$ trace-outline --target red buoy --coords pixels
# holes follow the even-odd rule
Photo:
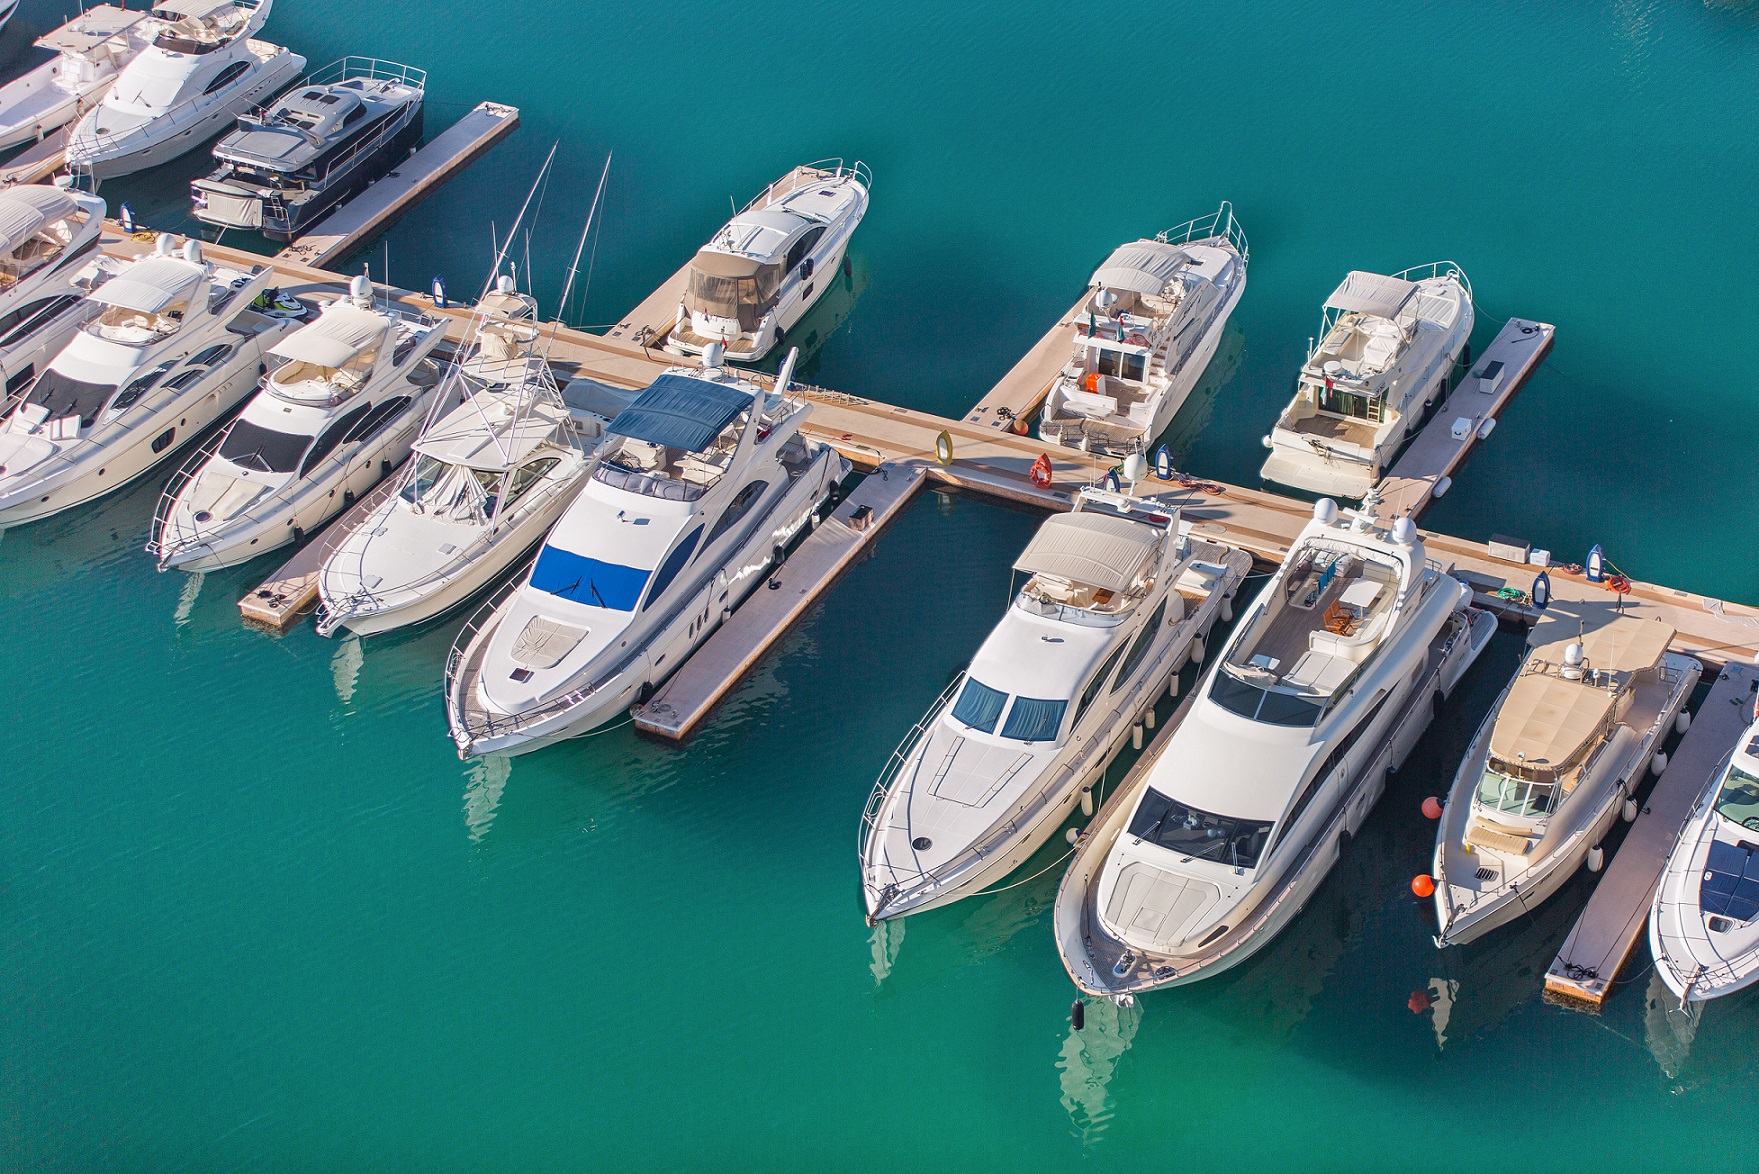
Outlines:
[[[1410,1011],[1414,1014],[1421,1014],[1430,1009],[1432,1005],[1430,997],[1426,991],[1413,991],[1407,1004]]]
[[[1436,820],[1441,817],[1443,810],[1440,800],[1433,795],[1423,800],[1421,807],[1423,815],[1430,820]]]
[[[1418,898],[1428,898],[1434,895],[1435,889],[1435,883],[1432,877],[1426,874],[1419,874],[1411,881],[1411,890]]]
[[[1030,478],[1033,484],[1042,489],[1049,489],[1052,483],[1053,471],[1052,464],[1048,453],[1042,453],[1030,468]]]

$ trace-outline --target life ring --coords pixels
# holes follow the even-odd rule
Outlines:
[[[952,439],[948,431],[944,429],[937,435],[935,443],[936,459],[942,466],[949,466],[953,461],[953,450]]]
[[[1631,582],[1623,576],[1614,574],[1607,579],[1606,583],[1609,590],[1619,595],[1631,593]]]
[[[1041,453],[1030,469],[1030,479],[1035,486],[1041,489],[1048,489],[1052,486],[1053,468],[1048,453]]]

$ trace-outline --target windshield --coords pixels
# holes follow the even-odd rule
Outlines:
[[[1240,868],[1254,868],[1266,842],[1272,823],[1219,816],[1179,803],[1150,787],[1130,824],[1129,835],[1187,857],[1205,859]]]
[[[991,688],[973,678],[968,678],[953,709],[954,719],[982,733],[993,733],[1008,696],[1005,692]]]
[[[116,390],[114,386],[80,381],[51,368],[39,375],[28,395],[26,402],[46,407],[50,419],[69,416],[78,416],[83,426],[89,426]]]
[[[1323,711],[1323,704],[1292,694],[1264,688],[1235,677],[1230,669],[1226,668],[1215,676],[1210,693],[1210,699],[1228,710],[1248,719],[1279,726],[1310,727],[1317,723]]]
[[[453,465],[424,454],[418,454],[414,473],[399,492],[399,497],[418,513],[430,513],[450,521],[485,523],[494,516],[502,478],[499,471],[473,469]]]
[[[1553,810],[1559,789],[1556,783],[1536,782],[1512,777],[1488,768],[1483,775],[1477,791],[1477,799],[1480,805],[1511,815],[1530,818],[1548,814]]]
[[[1716,800],[1716,809],[1718,813],[1745,828],[1759,831],[1759,779],[1738,767],[1731,766]]]
[[[312,440],[309,436],[283,433],[240,419],[231,428],[221,446],[218,455],[241,468],[268,473],[290,473],[296,469]]]
[[[621,611],[633,611],[652,571],[601,561],[547,544],[540,553],[532,572],[530,584],[534,589],[592,606]]]
[[[1068,703],[1064,700],[1041,700],[1021,696],[1015,699],[1002,732],[1001,737],[1029,742],[1055,740]]]

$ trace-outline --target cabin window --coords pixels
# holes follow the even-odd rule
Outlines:
[[[203,349],[188,360],[190,365],[201,366],[213,366],[231,355],[234,348],[229,344],[220,344]]]
[[[1130,647],[1112,687],[1114,693],[1129,680],[1141,665],[1153,644],[1154,639],[1165,617],[1167,602],[1165,597]]]
[[[1716,806],[1718,813],[1745,828],[1751,830],[1759,830],[1759,779],[1737,767],[1731,767],[1717,797]]]
[[[1028,742],[1049,741],[1056,739],[1068,702],[1062,699],[1046,700],[1020,696],[1015,698],[1001,735],[1005,738]]]
[[[1121,644],[1104,663],[1088,683],[1080,697],[1076,710],[1074,724],[1078,726],[1085,713],[1100,691],[1102,686],[1125,651],[1125,647]]]
[[[526,464],[516,471],[511,480],[507,498],[509,506],[516,501],[530,488],[550,472],[561,460],[557,457],[548,457]]]
[[[1184,805],[1149,787],[1131,822],[1129,834],[1138,839],[1158,845],[1182,856],[1209,860],[1239,868],[1254,868],[1266,843],[1271,823],[1220,816]]]
[[[50,419],[76,415],[81,418],[82,425],[89,426],[114,390],[113,386],[86,382],[72,378],[52,369],[44,371],[35,382],[28,395],[26,402],[47,407]],[[161,369],[152,373],[146,384],[162,373]]]
[[[1139,353],[1118,351],[1105,348],[1096,348],[1095,367],[1099,374],[1142,383],[1145,378],[1147,355]]]
[[[739,490],[715,524],[708,537],[708,544],[712,544],[746,515],[754,507],[767,485],[766,481],[759,480],[750,483]]]
[[[1321,704],[1292,694],[1267,690],[1237,678],[1225,670],[1216,674],[1210,689],[1210,699],[1230,711],[1251,720],[1287,727],[1311,727],[1318,722],[1323,708]]]
[[[790,247],[786,255],[785,268],[786,272],[792,272],[812,250],[826,230],[821,226],[809,230]]]
[[[111,406],[111,410],[119,412],[131,406],[141,398],[172,365],[167,362],[152,369],[127,384],[116,397]],[[54,373],[46,370],[44,378]]]
[[[80,295],[64,295],[34,302],[0,318],[0,348],[6,348],[15,344],[84,300]]]
[[[968,677],[953,710],[954,719],[975,730],[985,733],[993,733],[1008,696],[1005,692],[993,689],[972,678]]]
[[[643,611],[660,598],[685,565],[702,533],[702,527],[698,526],[673,549],[653,575],[652,584]]]
[[[403,396],[389,399],[372,408],[352,431],[345,436],[344,443],[352,443],[368,440],[383,428],[412,402],[411,397]]]
[[[1295,826],[1326,780],[1343,764],[1348,753],[1372,725],[1391,694],[1384,689],[1366,715],[1336,745],[1318,771],[1313,774],[1283,820],[1284,835]]]
[[[1477,793],[1478,803],[1508,815],[1531,818],[1549,814],[1554,807],[1559,788],[1556,784],[1510,777],[1492,769],[1487,769],[1482,776]]]
[[[204,369],[197,368],[183,371],[165,382],[164,386],[169,389],[176,390],[184,390],[198,381],[209,373]]]
[[[1335,387],[1320,389],[1319,405],[1322,410],[1374,423],[1381,422],[1383,417],[1382,402],[1377,398]]]
[[[413,504],[419,499],[423,499],[451,466],[430,456],[418,454],[413,475],[405,484],[399,495],[404,501]]]
[[[219,456],[242,468],[267,473],[284,474],[294,470],[311,442],[310,436],[279,432],[239,418],[228,432],[219,449]]]
[[[231,64],[221,71],[204,89],[204,94],[213,94],[231,84],[244,74],[249,68],[250,62],[239,61]]]
[[[365,404],[356,407],[325,429],[304,459],[299,470],[299,476],[303,478],[334,451],[349,433],[371,410],[371,405]]]
[[[651,572],[642,569],[604,562],[546,544],[541,551],[531,573],[530,586],[534,589],[587,605],[618,611],[633,611]]]
[[[351,126],[357,122],[366,115],[366,108],[358,105],[346,113],[341,124],[345,127]]]

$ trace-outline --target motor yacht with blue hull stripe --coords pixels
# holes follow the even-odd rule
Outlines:
[[[1264,947],[1296,915],[1323,881],[1438,708],[1495,631],[1494,617],[1470,607],[1471,590],[1429,559],[1409,518],[1381,528],[1373,494],[1351,518],[1323,498],[1281,568],[1260,594],[1202,681],[1162,753],[1117,794],[1083,835],[1055,902],[1054,927],[1064,965],[1078,986],[1091,994],[1122,997],[1199,980],[1234,967]]]
[[[616,717],[671,674],[758,583],[781,550],[809,523],[849,470],[847,462],[826,444],[806,439],[799,431],[812,406],[785,395],[795,356],[791,352],[773,390],[720,365],[717,347],[701,369],[671,367],[613,420],[590,478],[545,541],[524,579],[484,607],[461,633],[448,660],[446,685],[451,733],[461,756],[527,752],[589,731]]]
[[[1204,639],[1217,616],[1251,568],[1248,554],[1182,534],[1178,513],[1152,502],[1086,489],[1071,512],[1049,517],[1013,566],[1029,577],[965,672],[893,756],[862,813],[863,890],[870,922],[900,917],[971,896],[1007,876],[1055,833],[1086,789],[1095,785],[1138,721]]]

